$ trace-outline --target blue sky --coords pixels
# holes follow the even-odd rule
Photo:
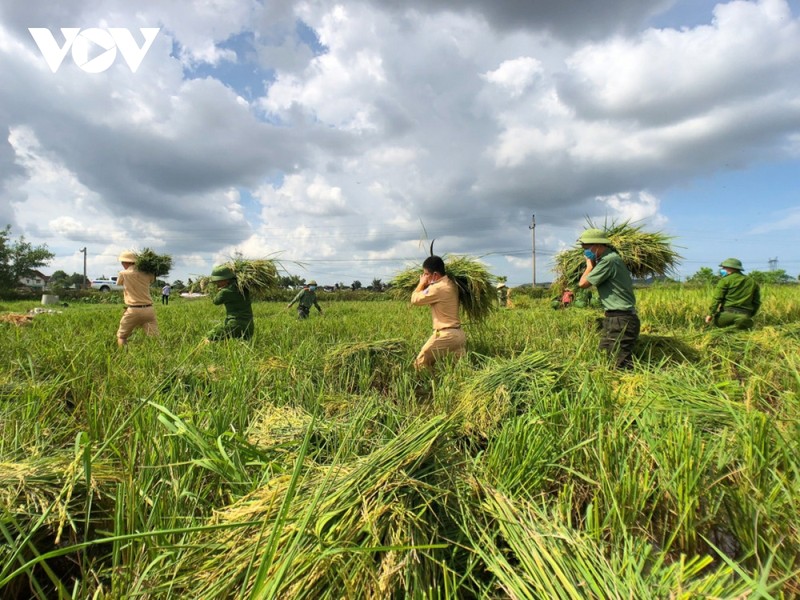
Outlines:
[[[291,273],[325,283],[384,280],[425,257],[429,240],[436,238],[436,252],[482,256],[493,271],[515,285],[532,281],[531,214],[536,214],[537,282],[550,281],[553,255],[574,243],[587,219],[633,220],[674,236],[684,260],[676,274],[682,278],[733,255],[749,269],[767,270],[771,258],[795,278],[800,272],[794,241],[800,222],[800,11],[797,0],[603,0],[587,11],[585,0],[522,3],[509,0],[408,0],[402,4],[370,0],[242,0],[143,2],[66,0],[55,5],[39,1],[0,5],[0,220],[34,243],[46,243],[57,255],[45,272],[81,270],[86,245],[90,277],[116,272],[119,251],[147,247],[174,255],[173,280],[201,275],[237,251],[249,256],[278,256]],[[92,56],[116,57],[107,69],[91,73],[77,66],[69,49],[55,74],[29,32],[30,27],[49,28],[56,44],[63,45],[62,26],[96,30],[76,38]],[[109,28],[127,28],[141,44],[140,28],[161,28],[134,73],[118,48],[102,53]]]

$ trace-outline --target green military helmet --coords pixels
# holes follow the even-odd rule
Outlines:
[[[733,258],[728,258],[721,262],[719,266],[722,267],[726,267],[742,271],[743,267],[742,263],[739,259]]]
[[[605,233],[601,229],[593,228],[589,228],[584,231],[577,240],[581,244],[585,244],[589,245],[594,244],[611,245],[611,240],[607,238]]]
[[[317,280],[312,280],[307,283],[308,286],[314,286],[318,285],[316,281]]]
[[[213,267],[209,280],[213,282],[235,279],[235,275],[233,271],[230,267],[223,265]]]

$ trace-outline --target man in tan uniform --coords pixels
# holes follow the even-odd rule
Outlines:
[[[423,263],[423,273],[418,284],[411,297],[412,305],[430,305],[434,332],[421,349],[414,363],[417,370],[430,369],[439,357],[452,352],[458,359],[465,354],[466,338],[459,317],[459,300],[458,289],[455,283],[447,277],[443,260],[437,256],[430,256]]]
[[[158,335],[158,327],[150,293],[150,284],[155,281],[155,275],[138,271],[135,266],[136,256],[133,252],[127,251],[120,254],[119,259],[124,269],[118,273],[117,283],[123,286],[124,290],[123,294],[126,307],[125,311],[121,319],[117,333],[117,341],[119,346],[124,346],[132,332],[138,327],[142,327],[148,336]]]

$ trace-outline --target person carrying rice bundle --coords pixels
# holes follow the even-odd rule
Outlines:
[[[753,327],[753,317],[758,311],[761,305],[760,289],[757,283],[751,278],[743,274],[743,266],[741,260],[734,258],[728,258],[719,265],[721,278],[716,287],[709,315],[705,319],[705,323],[712,323],[719,328],[733,327],[740,330],[745,330]]]
[[[150,286],[155,280],[155,274],[143,271],[137,266],[137,254],[131,251],[124,251],[119,256],[119,261],[124,269],[118,273],[117,283],[123,287],[123,295],[125,306],[125,311],[120,321],[116,335],[118,346],[122,347],[126,345],[130,336],[136,328],[142,328],[147,336],[157,336],[159,332],[155,313],[150,292]]]
[[[316,293],[317,282],[311,279],[287,306],[287,309],[296,303],[298,304],[297,312],[298,314],[298,319],[305,319],[309,317],[311,307],[315,306],[320,314],[322,314],[322,310],[317,300]]]
[[[418,306],[430,306],[434,332],[422,347],[414,363],[416,370],[431,369],[437,360],[446,354],[452,354],[458,359],[466,353],[466,335],[462,329],[459,314],[459,291],[457,285],[446,275],[443,258],[431,254],[422,264],[423,272],[416,287],[411,296],[411,304]]]
[[[497,283],[497,288],[498,302],[501,307],[508,307],[508,302],[509,290],[504,282]]]
[[[225,320],[213,328],[206,337],[207,341],[217,341],[230,338],[250,339],[255,331],[250,293],[247,288],[241,289],[236,280],[236,275],[230,266],[222,265],[213,267],[209,281],[215,284],[219,290],[211,302],[216,305],[224,305],[226,312]]]
[[[605,311],[602,323],[602,331],[599,348],[614,356],[615,367],[627,369],[632,367],[632,353],[640,332],[640,321],[637,314],[631,274],[622,259],[612,245],[611,241],[601,229],[589,228],[582,233],[578,240],[584,251],[585,261],[585,269],[579,280],[579,288],[586,289],[593,285],[597,288],[601,304]]]

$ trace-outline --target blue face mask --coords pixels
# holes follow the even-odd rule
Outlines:
[[[312,291],[316,290],[316,287],[318,287],[313,285],[308,287]]]
[[[593,261],[595,261],[597,258],[596,254],[591,250],[590,249],[586,249],[585,251],[584,249],[584,256],[589,259]]]
[[[721,277],[724,277],[728,274],[726,270],[725,269],[721,269],[720,268],[719,273]]]

